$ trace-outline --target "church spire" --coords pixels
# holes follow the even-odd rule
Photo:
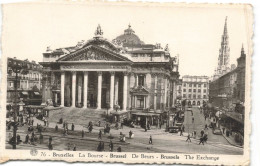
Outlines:
[[[225,19],[224,31],[223,35],[226,34],[227,36],[227,15]]]
[[[221,46],[219,50],[218,65],[217,69],[217,73],[219,73],[223,74],[230,68],[229,65],[230,52],[229,43],[229,38],[227,28],[227,18],[226,16],[224,25],[224,29],[221,39]]]

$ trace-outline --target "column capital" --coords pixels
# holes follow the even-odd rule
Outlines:
[[[124,76],[130,75],[129,74],[129,72],[127,71],[125,71],[123,72]]]
[[[157,74],[159,73],[151,73],[151,75],[153,78],[159,75]]]
[[[76,71],[72,71],[70,72],[74,75],[76,75],[77,72]]]
[[[110,75],[113,76],[115,75],[115,71],[110,71]]]
[[[83,71],[84,75],[88,75],[88,71]]]
[[[102,75],[102,71],[97,71],[98,76],[101,76]]]

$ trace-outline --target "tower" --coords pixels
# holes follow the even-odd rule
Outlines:
[[[217,73],[215,74],[221,75],[225,73],[225,72],[229,70],[229,65],[230,51],[229,42],[229,38],[227,30],[227,18],[226,16],[224,27],[224,29],[221,40],[221,46],[219,50],[218,65],[217,69]]]

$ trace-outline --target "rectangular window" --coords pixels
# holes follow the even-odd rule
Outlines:
[[[206,97],[206,95],[203,95],[204,100]]]
[[[196,95],[193,95],[193,99],[196,99]]]
[[[192,92],[192,89],[189,89],[189,92]]]
[[[205,93],[208,91],[205,89],[202,91]]]
[[[183,89],[183,92],[186,92],[186,89]]]
[[[137,98],[136,105],[137,103],[136,107],[139,108],[144,108],[144,97],[142,96],[138,96]]]
[[[143,75],[139,75],[138,78],[138,85],[140,86],[144,86],[144,76]]]
[[[194,87],[197,87],[197,84],[194,84]]]
[[[198,99],[201,99],[201,95],[198,95]]]
[[[190,82],[189,87],[192,87],[192,84]]]
[[[193,89],[193,92],[196,92],[196,89]]]
[[[199,94],[201,91],[201,89],[198,89]]]
[[[191,94],[188,95],[190,100],[191,97]]]
[[[201,84],[198,84],[198,87],[201,87]]]
[[[186,87],[186,83],[184,83],[183,86]]]
[[[183,94],[183,98],[186,98],[186,94]]]
[[[206,83],[205,85],[204,83],[204,87],[207,87]]]

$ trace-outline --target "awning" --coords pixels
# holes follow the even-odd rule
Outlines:
[[[34,92],[35,95],[40,95],[40,93],[38,92]]]
[[[28,92],[22,92],[23,95],[28,95]]]

